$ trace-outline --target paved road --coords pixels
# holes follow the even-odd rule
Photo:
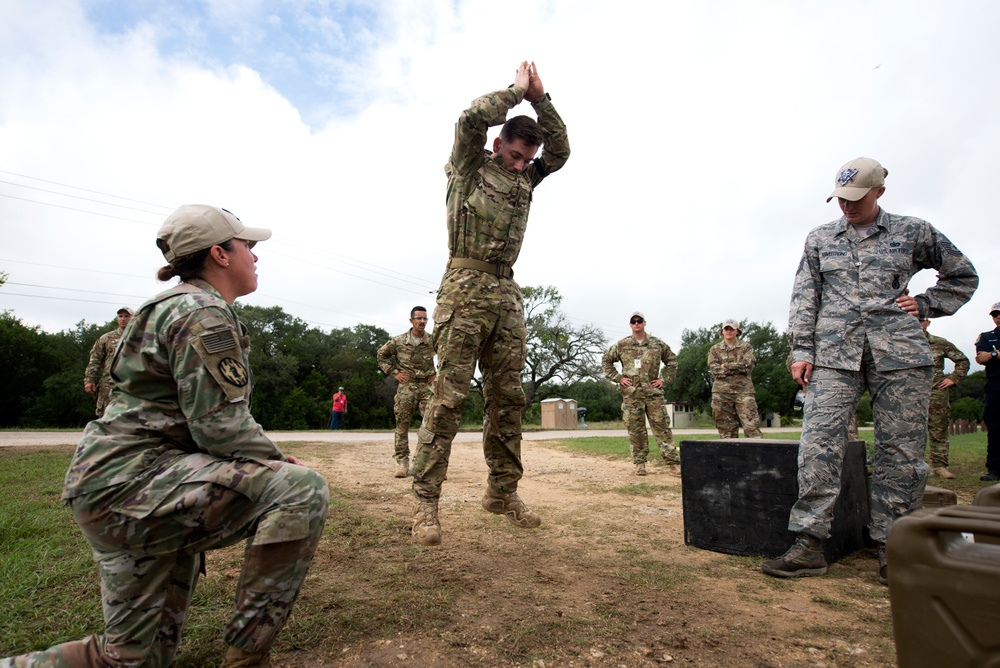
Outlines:
[[[327,431],[320,431],[266,432],[268,437],[277,442],[327,442],[332,443],[393,442],[393,431]],[[83,432],[77,431],[0,431],[0,447],[25,446],[75,445]],[[602,436],[619,437],[626,437],[625,428],[620,429],[602,430],[577,429],[573,430],[549,430],[527,431],[523,433],[523,440],[532,441]],[[482,438],[481,432],[460,432],[454,440],[459,443],[480,442]],[[674,429],[673,434],[680,436],[716,433],[714,429]],[[763,434],[799,431],[794,428],[763,428]]]

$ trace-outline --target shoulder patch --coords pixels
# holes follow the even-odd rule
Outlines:
[[[191,337],[191,344],[200,357],[206,369],[225,394],[229,403],[246,399],[249,382],[249,372],[243,362],[243,353],[237,333],[230,324],[213,325]]]
[[[947,239],[943,239],[940,244],[942,251],[950,255],[955,256],[962,256],[963,254],[951,241]]]
[[[218,368],[221,376],[227,381],[238,387],[243,387],[247,385],[248,381],[248,374],[243,363],[231,357],[225,357],[219,361]]]

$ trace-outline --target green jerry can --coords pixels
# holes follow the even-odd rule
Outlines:
[[[887,543],[890,600],[898,664],[900,668],[977,668],[1000,667],[1000,544],[979,542],[980,537],[1000,538],[1000,508],[984,506],[945,506],[896,520],[890,532]]]

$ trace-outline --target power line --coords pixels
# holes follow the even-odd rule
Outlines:
[[[16,285],[24,287],[29,287],[67,291],[88,293],[93,294],[105,295],[125,297],[136,299],[145,299],[145,296],[108,293],[100,291],[76,289],[70,288],[22,283],[10,281],[6,281],[4,285]]]
[[[99,200],[41,188],[0,180],[0,183],[28,189],[55,195],[65,197],[111,206],[137,211],[143,213],[148,213],[154,215],[160,215],[159,212],[150,211],[129,206],[107,202]]]
[[[170,211],[172,207],[157,204],[128,198],[98,191],[92,190],[35,177],[21,174],[4,170],[0,170],[1,173],[50,184],[81,191],[131,202],[161,208]]]
[[[142,221],[122,217],[109,214],[85,210],[58,204],[43,202],[2,193],[0,193],[0,196],[31,203],[63,209],[102,217],[107,218],[112,218],[124,221],[137,223],[145,225],[158,225],[158,223],[149,223]]]

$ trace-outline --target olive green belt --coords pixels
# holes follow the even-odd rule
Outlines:
[[[483,261],[466,258],[452,258],[448,264],[449,269],[460,268],[471,269],[491,274],[501,278],[512,278],[514,274],[512,267],[508,264],[503,262],[494,264]]]

